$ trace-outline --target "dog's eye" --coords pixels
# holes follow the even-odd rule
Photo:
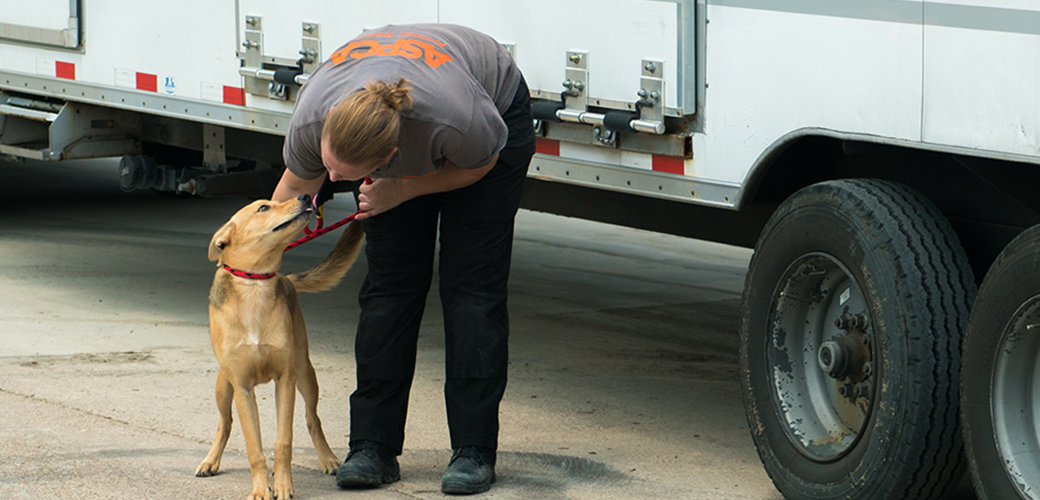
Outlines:
[[[262,212],[266,211],[271,207],[268,205],[262,205],[258,208],[257,212]]]

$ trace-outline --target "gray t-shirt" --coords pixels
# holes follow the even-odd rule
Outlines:
[[[375,79],[393,84],[402,78],[408,80],[414,102],[411,109],[403,112],[398,154],[387,165],[376,170],[371,176],[397,178],[426,176],[438,171],[446,160],[466,169],[483,166],[504,147],[509,133],[501,115],[507,110],[519,85],[521,74],[507,50],[490,37],[469,28],[444,24],[418,24],[414,25],[391,25],[368,31],[337,50],[308,80],[299,92],[284,145],[284,158],[288,169],[301,178],[314,179],[326,173],[321,159],[320,138],[324,120],[329,110],[343,98]]]

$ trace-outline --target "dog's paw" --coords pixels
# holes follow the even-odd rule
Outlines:
[[[275,479],[273,493],[273,498],[276,500],[289,500],[293,498],[294,494],[293,487],[291,481],[286,482]]]
[[[253,492],[250,493],[246,500],[272,500],[272,493],[270,487],[266,487],[261,489],[256,487]]]
[[[195,477],[208,477],[213,476],[217,474],[219,469],[219,462],[203,461],[197,468],[195,472]]]
[[[326,457],[319,457],[319,464],[322,470],[326,474],[334,475],[336,474],[341,463],[335,455],[331,455]]]

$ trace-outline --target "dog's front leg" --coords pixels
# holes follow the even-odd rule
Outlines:
[[[275,447],[274,470],[274,498],[282,500],[287,500],[293,497],[293,490],[291,470],[292,460],[293,425],[296,379],[295,375],[291,369],[288,373],[283,375],[276,380],[276,399],[278,427]]]
[[[217,405],[220,418],[217,433],[212,445],[207,455],[197,468],[195,474],[199,477],[206,477],[214,475],[219,471],[222,455],[228,441],[231,430],[232,422],[231,409],[234,391],[232,385],[228,380],[223,369],[218,372],[215,392]]]
[[[253,488],[246,500],[271,500],[271,491],[267,465],[263,450],[258,410],[254,391],[252,386],[236,386],[234,392],[234,399],[243,431],[251,473]]]

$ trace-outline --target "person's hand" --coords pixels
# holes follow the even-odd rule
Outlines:
[[[362,183],[359,188],[358,208],[361,212],[356,216],[356,220],[363,220],[377,215],[392,209],[406,201],[410,198],[404,186],[405,181],[399,179],[382,178],[374,179],[369,183]]]

